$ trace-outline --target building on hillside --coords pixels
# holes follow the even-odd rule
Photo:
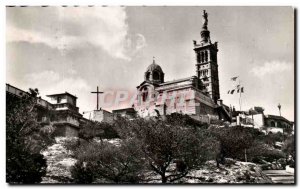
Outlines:
[[[279,133],[289,132],[293,132],[294,128],[293,129],[294,123],[288,120],[282,116],[264,114],[263,110],[259,112],[243,111],[244,112],[239,112],[236,118],[237,122],[236,121],[236,125],[240,125],[244,126],[257,128],[257,129],[266,131],[266,133],[274,133],[281,132]]]
[[[117,109],[112,111],[114,116],[114,119],[118,118],[116,117],[118,116],[130,119],[133,119],[137,117],[137,113],[134,108],[125,108],[123,109]]]
[[[268,133],[270,132],[274,133],[279,132],[283,133],[286,132],[292,132],[294,130],[293,125],[294,127],[294,123],[281,116],[273,115],[265,115],[264,120],[264,124]]]
[[[110,112],[101,108],[99,110],[95,110],[91,111],[83,112],[83,116],[87,119],[93,121],[101,122],[112,123],[114,119],[114,117],[113,113]]]
[[[51,125],[55,128],[54,132],[55,136],[64,136],[71,137],[78,136],[78,133],[82,119],[82,115],[79,113],[79,109],[76,104],[77,97],[67,92],[59,94],[47,95],[50,99],[50,102],[47,101],[37,96],[37,121],[44,125]],[[16,100],[26,95],[30,95],[29,93],[8,84],[6,84],[6,95],[12,97]]]
[[[217,57],[218,49],[217,42],[212,43],[210,37],[210,33],[207,27],[208,19],[207,13],[203,10],[203,25],[200,34],[200,42],[194,41],[194,50],[196,57],[196,74],[197,75],[181,79],[177,79],[172,81],[164,81],[165,74],[160,66],[153,60],[152,64],[149,65],[144,74],[144,80],[137,88],[137,96],[135,101],[133,107],[139,116],[144,117],[150,116],[165,115],[177,112],[177,113],[188,114],[202,121],[204,117],[219,117],[217,119],[230,120],[230,115],[229,108],[225,106],[220,98],[219,86],[218,65]]]
[[[79,109],[76,105],[77,97],[67,92],[64,93],[47,95],[50,99],[50,103],[51,103],[55,114],[51,120],[51,123],[56,126],[55,136],[77,136],[79,128],[80,122],[80,118],[81,120],[82,116],[79,112]]]

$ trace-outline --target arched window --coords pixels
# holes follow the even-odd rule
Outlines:
[[[275,127],[275,122],[273,121],[271,121],[271,127]]]
[[[150,72],[147,72],[146,75],[146,80],[149,80],[150,78]]]
[[[277,127],[279,128],[283,128],[283,124],[282,126],[281,122],[277,122]]]
[[[148,96],[148,90],[146,86],[144,89],[143,87],[142,94],[142,100],[145,102],[147,100]]]

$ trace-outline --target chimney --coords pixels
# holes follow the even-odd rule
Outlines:
[[[219,99],[218,98],[217,103],[220,107],[221,106],[223,105],[223,100]]]

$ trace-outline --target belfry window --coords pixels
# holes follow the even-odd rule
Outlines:
[[[159,80],[159,73],[155,71],[153,73],[153,79],[155,80]]]
[[[197,54],[197,62],[201,63],[199,62],[201,62],[201,56],[199,52]]]
[[[208,59],[208,52],[206,50],[204,54],[205,54],[205,60],[207,63]]]

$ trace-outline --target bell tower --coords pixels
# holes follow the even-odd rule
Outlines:
[[[210,96],[214,101],[216,104],[218,99],[220,99],[219,85],[218,68],[217,55],[218,51],[218,47],[217,42],[213,43],[211,43],[210,35],[210,31],[209,31],[207,26],[208,24],[208,15],[206,11],[204,9],[202,17],[203,23],[202,28],[200,33],[201,39],[199,43],[198,44],[196,40],[193,41],[194,45],[194,49],[196,56],[196,76],[202,81],[208,92]]]

